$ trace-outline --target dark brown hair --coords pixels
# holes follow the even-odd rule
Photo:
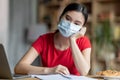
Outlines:
[[[84,26],[86,23],[88,18],[88,14],[87,9],[83,4],[76,3],[72,3],[68,5],[67,4],[66,8],[65,8],[60,16],[59,21],[65,13],[69,11],[77,11],[82,13],[85,19]]]

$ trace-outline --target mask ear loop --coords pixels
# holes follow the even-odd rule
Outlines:
[[[78,30],[81,31],[81,30],[82,29]]]
[[[82,26],[82,27],[79,31],[83,28],[86,26]]]
[[[82,26],[79,31],[84,27]]]

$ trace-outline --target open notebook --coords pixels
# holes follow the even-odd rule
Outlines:
[[[89,78],[91,77],[81,76],[70,75],[58,74],[53,74],[49,75],[31,75],[31,77],[40,79],[45,80],[96,80],[98,79]]]

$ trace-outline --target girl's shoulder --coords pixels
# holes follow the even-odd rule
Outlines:
[[[48,32],[50,33],[46,33],[39,36],[39,38],[52,38],[53,35],[54,37],[54,33]]]
[[[81,40],[89,40],[89,37],[87,36],[83,36],[77,39],[78,41]]]

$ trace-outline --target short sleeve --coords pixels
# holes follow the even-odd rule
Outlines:
[[[32,43],[32,47],[34,47],[39,54],[42,52],[43,43],[43,39],[41,35],[36,41]]]
[[[89,37],[84,36],[82,37],[81,38],[77,40],[78,45],[81,51],[82,51],[87,48],[91,48],[91,44],[89,39],[87,38]]]

